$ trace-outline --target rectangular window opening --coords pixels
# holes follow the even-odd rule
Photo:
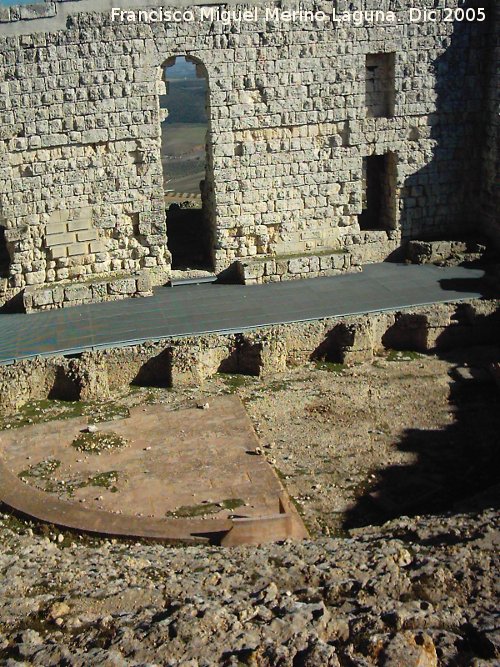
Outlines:
[[[365,100],[366,108],[366,116],[370,118],[384,117],[388,118],[394,116],[395,98],[395,53],[379,53],[375,54],[368,54],[366,57],[365,74],[366,94]]]
[[[10,255],[8,249],[6,240],[5,235],[6,228],[2,225],[0,225],[0,277],[6,277],[9,275],[10,259]]]
[[[362,213],[357,217],[361,230],[390,230],[396,228],[396,155],[390,152],[383,155],[374,155],[363,158],[362,175]]]

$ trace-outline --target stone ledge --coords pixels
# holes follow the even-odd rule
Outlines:
[[[437,263],[447,261],[456,257],[457,261],[468,259],[479,259],[485,250],[485,246],[474,240],[448,240],[428,241],[410,240],[407,245],[407,256],[410,261],[415,264]]]
[[[202,544],[219,544],[227,547],[281,541],[288,539],[302,540],[307,538],[308,534],[296,510],[288,500],[285,491],[279,499],[280,511],[275,514],[247,519],[184,519],[180,518],[164,519],[145,517],[123,516],[102,510],[85,508],[72,501],[61,500],[21,482],[6,466],[0,457],[1,500],[6,506],[34,519],[63,528],[101,536],[156,540],[165,542],[191,545]]]
[[[145,297],[153,294],[150,276],[145,271],[133,276],[126,277],[120,276],[110,276],[96,279],[86,282],[80,282],[26,287],[23,293],[23,304],[26,313],[98,302],[115,300],[138,296]]]
[[[31,20],[41,18],[49,18],[55,16],[57,11],[54,2],[47,2],[43,3],[39,3],[20,6],[20,20]]]
[[[324,276],[334,276],[349,272],[361,271],[362,267],[354,255],[349,252],[340,251],[322,254],[284,257],[260,257],[236,260],[235,265],[240,281],[244,284],[258,284],[306,278],[314,278]]]
[[[51,18],[57,15],[57,9],[54,2],[47,1],[43,3],[37,3],[25,5],[15,5],[8,7],[0,7],[0,23],[8,23],[20,21],[29,21],[44,18]]]

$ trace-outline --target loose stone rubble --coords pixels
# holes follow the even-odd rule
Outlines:
[[[414,241],[408,242],[407,251],[408,258],[412,263],[419,264],[433,263],[439,265],[446,265],[468,261],[480,261],[486,249],[483,245],[473,241],[436,241],[432,242]]]
[[[0,525],[0,564],[3,574],[0,584],[0,664],[10,667],[19,665],[118,666],[160,665],[192,667],[255,665],[265,666],[348,667],[432,667],[458,665],[495,666],[500,658],[498,627],[498,592],[495,587],[499,563],[498,514],[488,510],[476,515],[401,518],[383,526],[357,529],[349,539],[323,538],[296,544],[286,543],[256,548],[171,548],[159,545],[89,542],[70,536],[42,536],[25,527],[16,527],[7,515]]]

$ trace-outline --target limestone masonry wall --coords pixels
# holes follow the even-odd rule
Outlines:
[[[111,22],[110,11],[69,9],[64,28],[52,28],[63,6],[55,3],[0,9],[0,232],[3,226],[10,260],[0,281],[0,305],[27,287],[145,273],[154,286],[169,279],[171,259],[166,231],[162,170],[159,95],[166,91],[161,72],[168,58],[186,55],[202,65],[209,79],[209,116],[207,185],[213,267],[219,273],[239,261],[330,256],[339,251],[354,252],[356,259],[348,265],[383,260],[408,239],[450,237],[475,229],[488,207],[481,204],[481,164],[486,153],[489,157],[490,188],[482,193],[490,198],[499,156],[493,148],[485,149],[484,128],[490,123],[488,143],[498,137],[498,121],[492,105],[486,105],[493,24],[489,1],[486,22],[409,23],[407,3],[395,0],[352,2],[304,3],[303,8],[342,12],[349,8],[394,10],[398,23],[357,26],[332,22],[266,21],[263,11],[255,22],[225,24],[199,19],[201,7],[193,7],[195,22],[142,24]],[[390,156],[384,183],[384,224],[364,227],[362,212],[370,197],[368,156]],[[412,7],[443,8],[444,0],[414,0]],[[446,7],[467,6],[460,0],[447,0]],[[273,279],[289,277],[287,269]]]
[[[495,28],[491,32],[490,84],[489,89],[488,111],[489,119],[486,125],[486,138],[484,158],[484,190],[482,199],[483,205],[483,214],[487,232],[498,248],[500,248],[500,185],[499,181],[500,167],[500,3],[495,3],[493,18]]]

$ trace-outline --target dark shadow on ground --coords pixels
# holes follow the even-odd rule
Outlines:
[[[459,278],[443,279],[439,281],[440,287],[445,291],[463,292],[468,293],[472,292],[480,294],[483,298],[495,298],[498,294],[498,290],[495,294],[495,289],[489,283],[487,278],[484,276],[480,278]]]
[[[413,465],[388,467],[377,471],[375,485],[366,490],[346,516],[344,527],[349,528],[372,524],[380,524],[395,517],[440,513],[450,511],[473,511],[500,506],[499,484],[500,456],[500,391],[488,369],[489,363],[500,360],[500,348],[467,348],[441,355],[455,364],[450,379],[449,407],[455,419],[452,424],[440,430],[418,429],[407,429],[396,446],[400,451],[414,452],[418,458]]]
[[[3,305],[0,308],[0,314],[13,314],[25,312],[24,310],[23,295],[21,291],[13,297]]]
[[[473,291],[481,294],[482,297],[488,299],[500,297],[500,251],[490,245],[483,254],[480,259],[463,261],[459,265],[464,268],[482,272],[482,277],[476,278],[444,278],[438,282],[443,291],[468,292]]]
[[[169,388],[172,386],[172,353],[171,349],[167,348],[154,357],[145,362],[141,367],[132,381],[131,385],[146,387]]]

